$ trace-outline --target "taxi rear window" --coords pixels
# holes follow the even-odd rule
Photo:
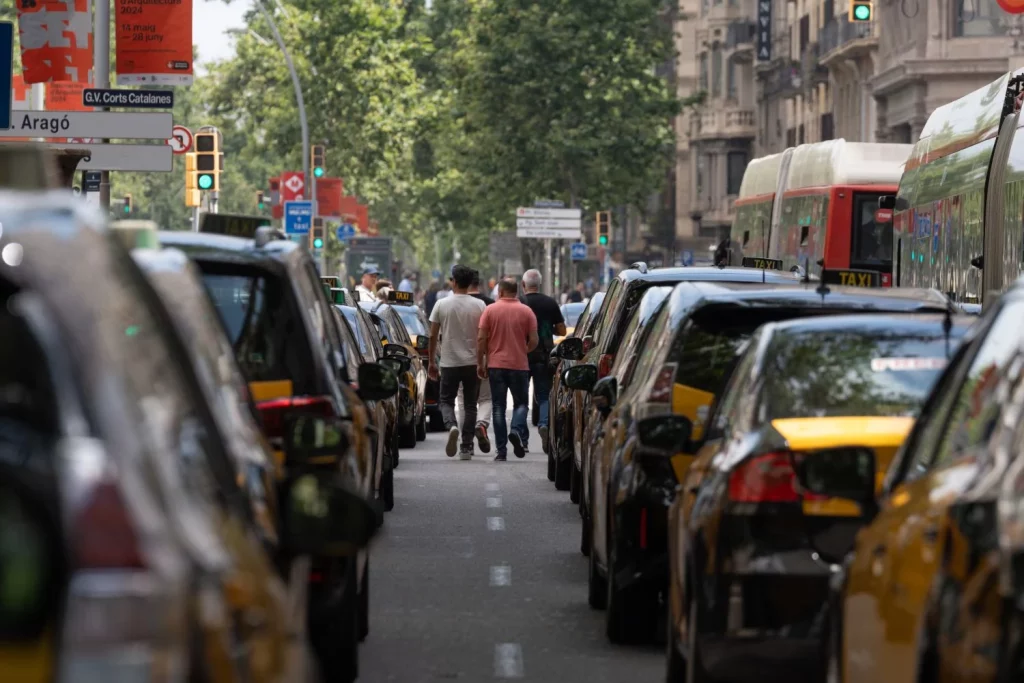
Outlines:
[[[407,306],[396,306],[395,309],[405,326],[410,335],[424,336],[428,334],[423,325],[418,315],[418,309]]]
[[[765,383],[760,402],[766,420],[811,417],[871,416],[915,416],[944,367],[947,356],[947,340],[941,331],[926,335],[919,330],[878,332],[842,330],[817,331],[784,331],[774,337],[765,370]],[[959,338],[967,329],[956,325],[951,332],[950,352],[955,351]]]

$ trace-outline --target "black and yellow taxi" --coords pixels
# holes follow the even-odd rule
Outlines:
[[[415,304],[413,293],[395,290],[389,291],[389,303],[402,321],[411,340],[413,348],[418,352],[424,368],[428,367],[429,341],[429,334],[430,324],[423,310]],[[437,391],[439,387],[436,382],[431,382],[428,377],[422,391],[424,406],[424,427],[429,419],[434,422],[430,414],[439,410],[439,396]],[[422,442],[426,437],[426,429],[419,429],[417,433],[417,439]]]
[[[582,340],[585,350],[580,356],[577,348],[556,346],[556,355],[563,359],[580,360],[585,364],[596,366],[598,379],[608,376],[622,342],[628,322],[647,289],[653,286],[670,286],[686,281],[726,282],[755,284],[762,283],[797,284],[802,281],[798,275],[780,272],[781,262],[773,264],[771,268],[763,269],[754,267],[751,261],[751,267],[677,267],[648,269],[644,263],[637,263],[619,273],[610,283],[595,326]],[[571,425],[574,447],[574,467],[569,477],[577,479],[569,484],[580,489],[579,503],[582,515],[589,511],[590,495],[587,485],[591,478],[589,456],[592,441],[587,436],[587,429],[594,413],[589,392],[573,392]]]
[[[1024,428],[1024,281],[1019,280],[990,305],[970,332],[932,390],[906,440],[887,469],[885,460],[866,451],[835,454],[806,464],[798,473],[801,487],[811,495],[826,495],[856,504],[866,525],[835,561],[843,568],[833,577],[827,652],[827,674],[830,681],[898,680],[1003,683],[1024,680],[1024,459],[1021,455]],[[884,476],[881,491],[876,493],[875,480]]]
[[[414,346],[412,340],[393,304],[381,301],[368,302],[360,300],[358,305],[370,315],[378,332],[386,358],[393,358],[401,362],[400,384],[402,388],[399,395],[399,445],[403,448],[413,448],[419,440],[425,439],[426,435],[425,397],[427,378],[427,373],[418,350]]]
[[[290,474],[284,443],[290,423],[303,415],[342,420],[346,445],[345,456],[336,460],[337,471],[368,500],[374,499],[374,458],[372,425],[365,406],[349,383],[343,346],[327,297],[309,252],[280,233],[246,217],[206,213],[201,232],[159,232],[161,246],[181,250],[196,264],[232,347],[260,416],[262,428],[286,477]],[[309,576],[309,633],[319,664],[327,676],[347,680],[355,679],[358,669],[358,643],[369,631],[369,554],[361,550],[355,558],[315,557]]]
[[[838,453],[868,453],[887,466],[907,435],[928,393],[971,323],[936,311],[952,305],[936,292],[897,289],[872,293],[836,287],[821,302],[834,310],[844,299],[853,315],[816,316],[764,324],[750,338],[705,426],[702,446],[689,465],[669,511],[668,552],[670,562],[667,666],[669,680],[690,682],[726,678],[733,680],[787,680],[820,675],[827,599],[837,556],[863,525],[858,507],[848,501],[806,493],[798,483],[797,471],[819,458]]]
[[[580,491],[579,480],[571,477],[574,466],[574,453],[572,433],[572,407],[573,391],[562,382],[562,373],[576,362],[572,360],[559,358],[554,348],[552,354],[553,370],[552,387],[549,399],[549,416],[550,421],[548,455],[548,479],[554,482],[557,490],[569,490],[571,502],[578,503]],[[605,292],[598,292],[593,295],[587,303],[584,310],[575,322],[573,332],[567,335],[567,338],[579,339],[582,352],[590,350],[582,340],[590,336],[591,330],[596,326]],[[574,480],[578,485],[573,488]]]

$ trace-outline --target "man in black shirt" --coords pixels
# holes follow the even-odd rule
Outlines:
[[[565,322],[559,305],[554,299],[539,292],[542,278],[539,271],[532,269],[523,274],[523,287],[526,293],[521,300],[531,309],[536,317],[538,329],[538,346],[528,355],[533,383],[534,397],[539,407],[538,429],[544,452],[548,452],[549,398],[552,381],[552,371],[549,364],[550,353],[554,347],[553,336],[564,336],[566,332]]]
[[[481,275],[479,271],[474,271],[474,276],[473,283],[469,289],[468,294],[482,301],[487,305],[493,304],[494,300],[487,296],[481,293],[480,289],[482,285]]]

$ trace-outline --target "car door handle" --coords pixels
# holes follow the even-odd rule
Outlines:
[[[877,557],[881,557],[887,555],[887,547],[883,544],[879,544],[874,547],[872,551],[872,556]]]
[[[932,525],[923,530],[922,534],[922,538],[925,542],[934,543],[938,541],[940,533],[938,525]]]

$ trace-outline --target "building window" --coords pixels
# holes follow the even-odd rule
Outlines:
[[[711,94],[716,97],[721,95],[722,67],[722,54],[720,49],[716,46],[712,51],[711,64]]]
[[[998,5],[996,0],[955,0],[952,4],[954,13],[953,30],[953,37],[977,37],[1002,36],[1006,34],[1008,26],[1007,16]]]
[[[805,53],[810,40],[810,18],[808,14],[806,14],[800,19],[799,26],[799,49],[801,56]]]
[[[803,124],[800,124],[798,128],[797,138],[798,144],[805,144],[805,128]]]
[[[796,129],[792,128],[788,128],[786,134],[786,147],[792,147],[796,146]]]
[[[698,155],[696,162],[695,185],[695,192],[698,202],[702,202],[705,195],[705,186],[704,179],[706,175],[706,164],[704,155]]]
[[[732,100],[737,100],[737,71],[738,67],[735,61],[731,57],[727,62],[727,97]]]
[[[708,56],[706,52],[702,52],[700,55],[700,88],[706,92],[708,89]]]
[[[822,114],[820,119],[821,137],[822,141],[834,139],[834,128],[833,113]]]
[[[835,19],[834,0],[826,0],[823,4],[823,11],[824,19],[822,23],[824,25],[831,21]]]
[[[738,195],[742,181],[748,162],[748,154],[745,152],[729,152],[727,159],[727,195]]]

